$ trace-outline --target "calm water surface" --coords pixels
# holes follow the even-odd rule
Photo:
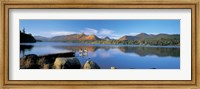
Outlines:
[[[149,69],[153,68],[160,69],[180,69],[180,50],[179,46],[150,46],[122,45],[103,45],[99,44],[95,45],[85,44],[72,43],[58,42],[39,42],[35,43],[21,43],[20,46],[20,58],[24,55],[31,54],[35,54],[39,55],[48,54],[58,53],[75,51],[76,52],[76,56],[80,61],[82,65],[89,59],[92,60],[98,64],[101,68],[102,69],[110,69],[111,67],[115,67],[119,69]],[[79,50],[81,49],[88,50],[88,52],[86,53],[80,53]]]

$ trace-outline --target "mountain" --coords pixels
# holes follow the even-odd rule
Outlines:
[[[74,34],[68,35],[56,36],[51,38],[50,41],[79,41],[86,40],[90,41],[95,40],[102,40],[100,38],[95,35],[87,35],[83,33],[79,34]]]
[[[137,35],[133,36],[129,36],[125,35],[118,39],[111,39],[108,37],[102,38],[102,39],[95,35],[87,35],[83,33],[79,34],[75,34],[65,35],[55,36],[51,38],[49,38],[38,36],[34,37],[38,40],[45,41],[55,41],[72,42],[81,42],[87,44],[120,44],[137,45],[159,45],[163,46],[172,45],[180,45],[180,35],[178,34],[159,34],[155,35],[151,34],[141,33]]]
[[[130,40],[134,40],[134,36],[124,36],[118,39],[119,41]]]
[[[103,40],[111,40],[107,35],[104,39],[103,37]]]
[[[153,35],[150,35],[145,33],[141,33],[135,36],[127,36],[127,35],[120,38],[118,40],[122,41],[127,40],[141,40],[146,38],[153,37]]]
[[[155,36],[151,34],[141,33],[135,36],[137,37],[135,38],[139,39],[150,38],[154,37]]]
[[[145,33],[141,33],[135,36],[127,36],[127,35],[120,38],[118,40],[122,41],[127,40],[139,40],[144,39],[149,37],[151,36]]]
[[[49,41],[51,39],[46,37],[40,36],[34,36],[34,38],[38,41]]]
[[[20,32],[20,43],[35,43],[36,41],[34,37],[30,34],[25,34],[27,33]]]
[[[100,38],[99,38],[95,35],[90,35],[88,36],[87,36],[84,38],[80,40],[100,40]]]
[[[146,45],[159,45],[163,46],[166,45],[164,46],[171,45],[180,45],[180,35],[178,34],[161,34],[155,35],[143,33],[139,34],[135,36],[124,36],[118,39],[118,41],[123,41],[123,43],[127,44],[131,44]],[[125,42],[129,41],[128,42],[128,43]]]
[[[176,34],[171,35],[167,34],[161,34],[155,35],[143,33],[141,33],[135,36],[124,36],[118,39],[118,40],[122,41],[127,40],[133,40],[131,41],[137,40],[135,41],[144,40],[154,40],[169,39],[175,39],[179,40],[180,39],[180,35]]]

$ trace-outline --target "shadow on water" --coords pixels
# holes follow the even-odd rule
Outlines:
[[[34,46],[32,45],[20,45],[20,55],[21,53],[23,57],[24,56],[26,51],[31,51]]]

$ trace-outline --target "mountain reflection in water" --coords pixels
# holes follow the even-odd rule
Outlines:
[[[76,53],[76,57],[78,58],[82,65],[89,59],[90,59],[99,64],[102,69],[109,69],[113,66],[119,69],[131,69],[129,68],[140,69],[152,68],[163,69],[179,69],[180,67],[180,48],[175,46],[140,46],[120,45],[95,45],[75,44],[60,43],[46,42],[38,42],[40,43],[26,44],[21,44],[20,47],[20,57],[27,54],[35,54],[40,55],[44,54],[57,53],[68,52],[72,51]],[[80,49],[83,50],[87,50],[87,52],[83,53],[79,53]]]
[[[175,48],[159,47],[150,47],[138,46],[138,47],[124,46],[114,47],[110,46],[112,47],[108,46],[53,46],[54,48],[63,49],[75,51],[78,51],[80,49],[86,49],[90,52],[94,52],[98,50],[98,49],[102,49],[106,51],[110,50],[111,49],[119,49],[121,52],[126,53],[134,53],[140,56],[155,55],[161,57],[167,56],[178,57],[180,56],[180,48]]]

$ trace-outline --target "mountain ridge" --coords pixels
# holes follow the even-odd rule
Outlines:
[[[102,40],[100,38],[93,34],[94,35],[87,35],[83,33],[79,34],[62,35],[56,36],[48,38],[47,37],[39,36],[34,36],[37,40],[48,41],[74,41],[89,40],[89,41],[96,40]]]
[[[140,33],[140,34],[135,35],[137,36],[128,36],[128,35],[120,37],[118,40],[122,41],[127,40],[143,40],[153,38],[151,39],[160,38],[168,38],[172,36],[181,36],[178,34],[165,34],[161,33],[156,35],[152,34]],[[179,38],[180,40],[180,37]]]
[[[58,42],[79,42],[89,44],[129,44],[146,45],[180,45],[180,34],[162,34],[164,33],[158,34],[153,34],[141,33],[134,36],[127,35],[123,36],[118,39],[111,39],[107,36],[103,38],[101,38],[93,34],[91,35],[87,35],[83,33],[79,34],[75,34],[65,35],[56,36],[46,39],[46,40],[42,37],[35,37],[37,41],[38,40],[47,41]],[[43,39],[37,39],[39,38],[43,38]]]

